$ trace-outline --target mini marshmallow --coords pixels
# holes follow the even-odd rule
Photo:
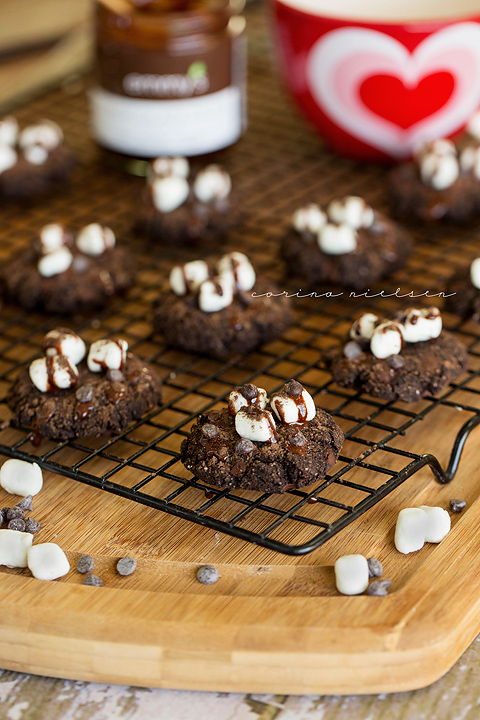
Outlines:
[[[188,182],[185,178],[174,175],[162,177],[154,179],[151,185],[152,197],[152,201],[157,210],[163,213],[168,213],[173,211],[182,205],[187,200],[190,190]]]
[[[197,260],[185,264],[182,266],[175,266],[170,273],[169,280],[171,288],[176,295],[181,296],[185,295],[189,292],[195,292],[201,284],[209,278],[210,272],[208,264],[202,260]]]
[[[78,382],[78,371],[76,367],[67,357],[60,355],[55,355],[34,360],[30,365],[29,370],[29,375],[32,382],[39,391],[44,392],[53,392],[58,389],[68,389],[76,386]]]
[[[384,359],[392,355],[396,355],[401,352],[403,345],[403,330],[401,324],[391,321],[386,321],[377,326],[374,330],[370,340],[370,349],[373,355],[380,359]]]
[[[442,508],[438,507],[420,506],[420,509],[426,513],[427,517],[427,523],[425,537],[425,542],[434,543],[440,543],[446,536],[451,528],[451,521],[449,513]]]
[[[411,343],[426,341],[438,337],[442,330],[442,318],[439,309],[435,307],[424,309],[416,309],[412,308],[407,310],[404,322],[402,323],[404,340]]]
[[[436,190],[440,191],[452,186],[459,176],[460,169],[457,156],[449,153],[442,155],[431,153],[427,153],[420,158],[420,174],[423,183],[430,186]]]
[[[230,176],[224,169],[217,165],[212,164],[199,171],[196,177],[193,186],[193,190],[196,197],[201,203],[208,203],[226,199],[231,191],[232,185]]]
[[[315,404],[311,395],[304,388],[303,391],[298,397],[292,397],[283,392],[272,397],[270,403],[273,410],[278,419],[284,424],[288,425],[297,424],[310,421],[315,417],[316,413]]]
[[[234,294],[234,284],[230,275],[222,275],[212,280],[208,280],[204,282],[199,286],[198,299],[199,308],[204,312],[217,312],[227,307],[233,302]]]
[[[63,550],[56,543],[43,543],[31,546],[28,550],[27,557],[28,567],[35,578],[42,580],[54,580],[67,574],[70,569],[70,564]]]
[[[73,260],[73,256],[70,250],[66,247],[61,247],[45,255],[38,261],[37,268],[39,273],[44,277],[51,277],[65,272],[70,266]]]
[[[29,532],[23,532],[7,529],[0,529],[0,565],[4,565],[10,568],[23,568],[27,567],[28,561],[28,552],[32,545],[33,539],[33,535]]]
[[[334,223],[341,224],[346,224],[355,229],[371,227],[374,221],[374,211],[361,197],[355,196],[347,196],[343,198],[331,201],[327,209],[328,216]]]
[[[38,240],[40,247],[41,253],[45,255],[65,246],[71,245],[72,241],[71,235],[65,228],[65,227],[59,224],[52,223],[44,226],[40,229],[38,236]]]
[[[0,122],[0,145],[4,145],[15,146],[17,141],[18,133],[18,123],[16,119],[12,116],[8,116],[3,118]]]
[[[30,163],[34,165],[43,165],[47,161],[49,156],[48,151],[46,148],[40,145],[34,145],[28,146],[24,149],[24,158]]]
[[[469,134],[479,140],[480,140],[480,111],[475,112],[467,124],[467,130]]]
[[[155,158],[150,166],[154,175],[162,177],[172,175],[180,177],[185,179],[189,176],[190,168],[188,160],[184,157],[162,157]]]
[[[463,150],[460,154],[459,160],[461,169],[465,172],[470,172],[478,179],[480,179],[480,145],[472,145],[463,149]]]
[[[253,408],[244,409],[242,408],[235,414],[235,427],[236,431],[242,438],[257,442],[270,442],[275,441],[275,422],[271,413],[266,410],[257,410]]]
[[[473,261],[470,267],[470,278],[473,286],[480,290],[480,257],[473,260]]]
[[[20,134],[18,141],[21,148],[24,149],[30,146],[38,145],[50,151],[56,149],[61,143],[63,139],[63,132],[58,124],[49,120],[44,120],[26,127]]]
[[[351,339],[356,340],[360,338],[368,340],[372,337],[375,327],[380,318],[373,313],[365,312],[356,319],[351,327],[349,335]]]
[[[248,258],[245,254],[238,252],[232,252],[223,256],[219,261],[217,265],[217,270],[220,275],[224,275],[230,273],[233,275],[234,283],[239,290],[248,291],[254,287],[256,279],[255,271]]]
[[[311,203],[296,210],[293,215],[292,220],[293,227],[300,233],[309,232],[316,235],[327,223],[327,215],[317,204]]]
[[[356,250],[357,244],[356,232],[355,229],[345,224],[336,225],[332,224],[326,224],[320,231],[318,235],[317,241],[320,249],[327,254],[338,255],[350,253]]]
[[[368,563],[366,558],[360,554],[344,555],[336,560],[334,567],[336,586],[339,593],[346,595],[358,595],[363,593],[367,589],[369,582],[369,576]]]
[[[43,486],[43,480],[42,471],[38,464],[15,459],[9,459],[0,467],[0,484],[6,492],[23,497],[30,495],[34,496],[39,493]]]
[[[128,343],[124,340],[120,339],[116,340],[110,339],[100,339],[91,344],[87,360],[88,369],[92,372],[99,372],[102,370],[118,370],[122,368],[126,360],[126,355],[128,348]]]
[[[55,328],[47,333],[44,338],[42,346],[46,356],[62,355],[68,358],[74,365],[78,365],[83,359],[86,353],[86,347],[84,342],[77,334],[70,330],[62,328]]]
[[[245,407],[252,406],[256,407],[262,410],[265,409],[267,402],[267,394],[266,390],[249,384],[246,388],[252,388],[252,397],[246,397],[242,392],[243,388],[236,388],[230,392],[228,400],[229,415],[235,415],[240,410]],[[257,394],[253,394],[253,387],[257,390]]]
[[[76,247],[83,253],[90,256],[97,257],[114,247],[116,242],[115,236],[111,228],[96,223],[92,223],[81,229],[76,238]]]
[[[18,159],[17,153],[14,148],[9,145],[5,144],[6,145],[0,145],[0,174],[6,171],[12,167],[17,163]]]
[[[395,546],[398,551],[404,554],[408,554],[422,548],[425,542],[427,529],[427,515],[424,510],[417,508],[407,508],[400,511],[397,518],[395,533]]]
[[[427,154],[433,154],[441,156],[452,154],[457,155],[456,145],[450,140],[445,138],[440,138],[432,141],[425,142],[418,144],[414,150],[414,156],[418,159]]]

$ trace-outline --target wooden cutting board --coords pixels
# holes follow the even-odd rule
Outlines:
[[[33,515],[43,524],[37,540],[57,542],[67,553],[73,568],[66,577],[54,582],[35,581],[27,571],[1,569],[0,667],[58,677],[115,683],[188,689],[266,693],[370,693],[398,691],[426,686],[448,670],[480,630],[480,546],[478,542],[479,499],[477,495],[480,436],[478,432],[468,441],[458,475],[450,486],[440,486],[425,468],[323,547],[303,558],[279,555],[50,473],[46,474],[44,488],[35,499]],[[467,509],[452,518],[452,530],[445,540],[406,557],[393,547],[393,529],[399,508],[424,504],[447,506],[452,496],[467,499]],[[335,591],[332,565],[337,557],[348,552],[378,557],[393,585],[388,597],[341,597]],[[453,408],[441,408],[395,443],[414,452],[434,451],[444,465],[448,458],[450,439],[467,417]],[[95,571],[105,582],[102,588],[85,587],[74,565],[83,552],[95,557]],[[194,577],[201,564],[214,564],[222,576],[214,586],[201,586]],[[125,555],[136,557],[139,566],[133,576],[121,577],[115,571],[116,560]],[[2,491],[0,503],[6,505],[13,499]]]

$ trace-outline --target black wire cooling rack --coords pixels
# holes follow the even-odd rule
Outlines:
[[[143,180],[115,171],[89,139],[85,93],[78,81],[29,104],[16,113],[22,125],[40,117],[49,117],[60,122],[81,163],[70,190],[27,209],[11,206],[4,208],[0,247],[2,261],[31,239],[41,224],[58,220],[76,228],[93,221],[109,224],[136,255],[139,267],[137,284],[125,299],[117,301],[95,319],[75,318],[67,320],[26,313],[5,305],[0,321],[0,393],[2,397],[22,367],[38,355],[43,334],[56,325],[70,325],[88,342],[109,334],[127,338],[131,350],[153,364],[164,379],[164,404],[118,436],[106,439],[79,439],[68,442],[43,441],[39,448],[32,445],[29,430],[9,428],[7,407],[0,403],[0,454],[40,463],[42,468],[201,525],[283,553],[300,555],[318,548],[426,465],[440,482],[449,482],[454,477],[466,437],[480,420],[480,327],[445,315],[445,323],[469,349],[470,371],[435,398],[427,398],[416,404],[388,403],[335,386],[323,362],[325,351],[343,344],[353,317],[365,309],[388,313],[407,303],[407,299],[373,297],[296,300],[296,321],[280,340],[226,364],[163,347],[159,338],[151,337],[150,309],[176,257],[166,257],[164,249],[147,248],[129,233]],[[226,164],[247,205],[247,220],[228,240],[224,250],[239,249],[249,254],[260,274],[264,272],[292,292],[300,288],[284,278],[278,255],[278,241],[295,207],[307,201],[326,202],[336,195],[361,194],[378,209],[385,206],[383,169],[360,166],[330,155],[296,116],[271,77],[261,12],[255,5],[248,10],[250,33],[250,128],[244,140],[215,159]],[[222,406],[233,385],[252,381],[270,393],[294,376],[312,393],[317,404],[332,413],[346,435],[345,445],[333,472],[317,485],[276,495],[213,488],[191,477],[178,460],[180,445],[199,413]],[[397,287],[420,294],[441,292],[449,274],[478,255],[479,232],[470,229],[454,230],[415,231],[417,247],[407,268],[369,293],[394,293]],[[462,412],[463,425],[456,437],[444,437],[452,449],[449,465],[444,471],[434,454],[420,454],[407,450],[415,426],[433,412],[441,423],[442,410]]]

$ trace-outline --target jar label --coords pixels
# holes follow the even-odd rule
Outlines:
[[[115,94],[98,87],[91,92],[93,132],[98,142],[108,148],[122,153],[144,157],[152,157],[162,155],[184,155],[189,156],[207,153],[233,144],[244,131],[243,87],[229,86],[217,92],[187,99],[156,100],[133,98]]]

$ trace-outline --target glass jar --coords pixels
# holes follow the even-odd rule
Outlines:
[[[201,155],[225,148],[238,140],[246,126],[246,52],[245,19],[239,15],[244,6],[235,0],[96,0],[97,84],[91,91],[91,107],[93,134],[98,143],[109,150],[136,157],[150,158],[162,155]]]

